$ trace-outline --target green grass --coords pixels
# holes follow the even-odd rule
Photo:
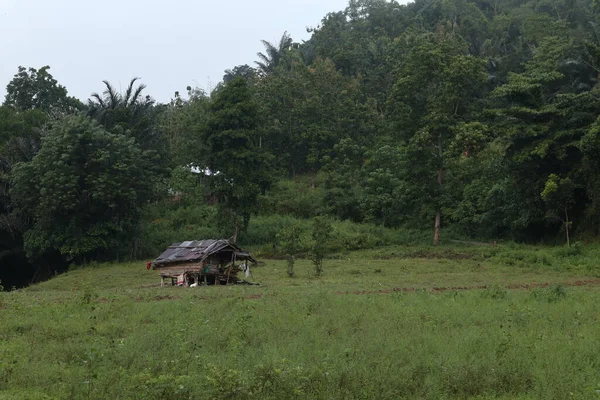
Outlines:
[[[0,294],[0,399],[285,399],[289,398],[358,399],[600,399],[600,312],[600,286],[572,286],[574,282],[597,278],[595,249],[564,255],[557,249],[517,246],[481,247],[455,246],[438,249],[393,247],[336,256],[325,263],[325,276],[316,279],[309,261],[299,260],[293,280],[286,277],[286,262],[267,260],[265,266],[253,269],[253,277],[262,286],[159,288],[157,272],[145,270],[145,262],[94,266],[70,272],[30,288]],[[507,290],[506,286],[547,283],[547,287]],[[461,290],[457,287],[480,287],[487,289]],[[434,287],[451,289],[436,293]]]

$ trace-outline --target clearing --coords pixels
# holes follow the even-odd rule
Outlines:
[[[369,398],[410,399],[600,399],[600,335],[598,250],[499,246],[495,247],[389,248],[353,253],[326,261],[324,277],[314,278],[310,261],[299,260],[294,279],[287,278],[285,261],[266,260],[265,266],[253,269],[253,279],[262,286],[201,287],[197,288],[161,287],[157,271],[146,271],[144,262],[89,266],[22,290],[0,293],[0,399],[283,399],[290,398],[365,399]]]

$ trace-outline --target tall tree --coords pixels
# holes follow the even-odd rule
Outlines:
[[[65,257],[80,261],[90,257],[115,256],[136,230],[140,208],[150,194],[148,172],[139,161],[143,155],[131,138],[109,133],[93,121],[83,116],[67,118],[55,126],[43,140],[41,149],[31,162],[18,164],[14,169],[13,178],[14,185],[11,191],[12,200],[17,211],[26,215],[33,221],[33,228],[25,233],[25,248],[30,257],[38,257],[50,250],[57,250]]]
[[[590,90],[598,73],[578,60],[582,48],[567,35],[556,36],[552,34],[541,39],[535,55],[524,65],[524,72],[509,74],[507,83],[496,88],[492,94],[494,108],[492,110],[494,129],[505,150],[504,156],[508,162],[509,174],[514,180],[520,200],[517,214],[513,216],[514,230],[523,232],[530,231],[532,236],[540,236],[546,229],[546,207],[539,194],[544,191],[548,177],[553,174],[577,179],[585,157],[580,150],[589,148],[581,146],[597,116],[597,110],[600,105],[600,98],[595,90]],[[581,199],[581,210],[587,200]],[[560,23],[556,29],[565,27]],[[507,201],[517,202],[514,198]]]
[[[205,132],[205,139],[207,150],[199,164],[203,165],[209,170],[212,192],[218,198],[219,214],[223,222],[231,229],[233,240],[237,241],[238,233],[246,228],[252,213],[256,211],[258,197],[269,185],[273,177],[270,169],[271,155],[259,146],[259,135],[257,123],[258,111],[247,81],[239,76],[223,86],[214,93],[210,109],[211,113]]]
[[[169,157],[172,165],[191,167],[189,166],[203,167],[195,164],[198,162],[198,155],[205,151],[202,135],[209,117],[210,98],[203,92],[199,90],[194,90],[190,87],[188,91],[188,97],[184,98],[177,93],[175,94],[175,98],[160,112],[157,123],[159,129],[168,145]]]
[[[568,247],[570,247],[570,229],[572,223],[569,218],[569,212],[574,202],[574,192],[575,186],[573,182],[570,178],[561,178],[555,174],[551,174],[548,179],[541,194],[541,196],[547,206],[548,213],[548,217],[561,221],[566,235],[566,242]]]
[[[485,78],[484,66],[482,61],[468,54],[464,46],[451,35],[443,35],[417,37],[407,58],[398,71],[398,77],[393,89],[389,103],[391,116],[395,124],[396,136],[406,142],[412,166],[408,178],[411,190],[415,195],[415,206],[429,208],[434,213],[434,243],[439,244],[442,219],[442,209],[445,205],[444,180],[448,173],[449,164],[446,154],[456,136],[455,126],[470,117],[474,104],[482,95],[481,89]],[[424,177],[428,177],[424,183],[430,187],[427,191],[422,192]]]
[[[21,286],[32,281],[36,274],[47,272],[57,266],[48,265],[50,260],[40,260],[34,265],[27,260],[23,247],[23,235],[30,227],[30,220],[21,213],[16,212],[10,196],[12,170],[17,163],[30,161],[39,150],[41,133],[48,119],[47,115],[39,110],[16,111],[13,107],[1,106],[0,111],[0,279],[6,287]]]
[[[323,157],[328,156],[334,145],[345,137],[351,137],[359,143],[372,141],[379,132],[373,122],[373,105],[367,102],[362,103],[359,97],[359,81],[339,73],[331,61],[318,58],[309,66],[299,63],[294,63],[291,68],[279,68],[258,84],[258,95],[261,105],[262,122],[265,132],[265,145],[279,156],[281,166],[287,166],[287,172],[292,175],[310,172],[314,177],[323,165]]]
[[[162,138],[155,125],[156,115],[154,108],[155,101],[151,96],[142,94],[147,86],[143,84],[136,85],[140,78],[132,78],[124,93],[119,92],[107,81],[103,81],[105,88],[102,94],[93,93],[88,101],[88,115],[96,120],[106,129],[112,132],[125,134],[134,138],[140,147],[144,150],[156,150],[162,148]]]
[[[140,78],[132,78],[124,93],[119,92],[107,81],[103,81],[105,88],[103,94],[93,93],[88,102],[88,116],[96,120],[103,128],[112,133],[126,136],[134,139],[135,143],[142,151],[139,163],[151,173],[147,177],[156,183],[167,175],[169,163],[169,147],[163,131],[161,131],[159,121],[159,110],[155,105],[154,99],[149,95],[143,95],[147,85],[137,83]]]
[[[260,60],[255,62],[258,67],[259,74],[265,76],[274,71],[282,62],[287,51],[291,48],[293,41],[289,34],[285,31],[278,44],[273,44],[265,40],[261,41],[265,47],[265,53],[260,52],[256,54]]]
[[[237,77],[241,77],[251,82],[255,80],[257,75],[257,71],[253,68],[246,64],[237,66],[232,69],[226,69],[223,78],[223,82],[228,83]]]
[[[25,67],[19,66],[17,73],[6,88],[7,93],[5,98],[4,105],[11,107],[19,111],[32,110],[40,110],[54,117],[58,117],[77,112],[83,109],[83,105],[79,100],[69,96],[66,88],[58,83],[56,79],[49,73],[50,67],[46,66],[39,69],[32,68],[26,69]]]

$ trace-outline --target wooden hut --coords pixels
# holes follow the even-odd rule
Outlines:
[[[227,240],[210,240],[188,241],[180,243],[174,243],[149,265],[154,270],[158,270],[161,277],[161,286],[168,282],[182,286],[195,286],[201,284],[225,284],[236,283],[240,281],[237,276],[239,272],[245,271],[249,272],[250,264],[256,263],[255,259],[247,252]]]

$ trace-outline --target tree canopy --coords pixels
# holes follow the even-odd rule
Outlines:
[[[140,208],[149,195],[150,191],[147,174],[139,162],[142,153],[131,138],[110,133],[84,116],[66,118],[53,128],[43,139],[40,151],[30,162],[17,164],[13,172],[13,186],[10,193],[16,209],[30,218],[33,222],[32,228],[25,233],[25,249],[30,257],[39,257],[49,250],[56,250],[68,258],[82,258],[96,256],[101,252],[113,254],[123,247],[122,243],[135,231]]]

